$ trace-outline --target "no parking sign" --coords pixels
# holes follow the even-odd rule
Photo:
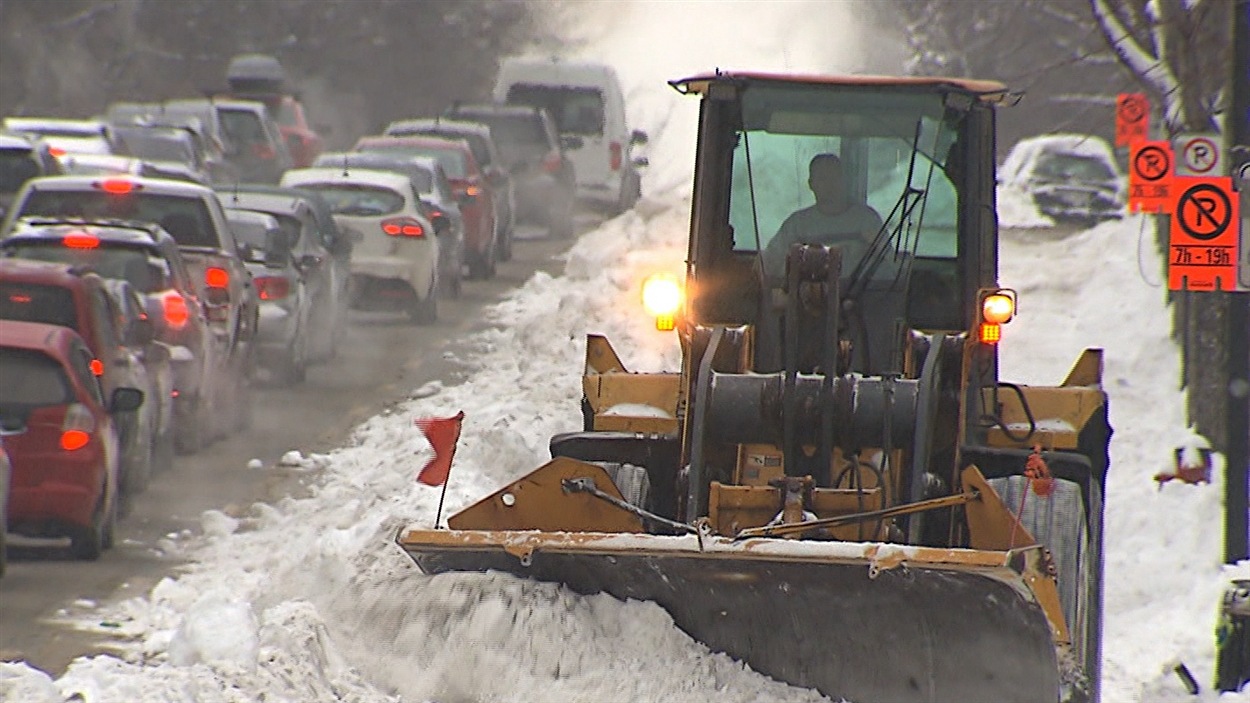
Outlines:
[[[1174,139],[1174,150],[1177,156],[1176,175],[1185,176],[1222,176],[1222,149],[1219,134],[1203,134],[1181,134]]]
[[[1176,177],[1172,184],[1177,195],[1170,229],[1168,269],[1169,290],[1224,291],[1235,290],[1237,283],[1239,236],[1239,201],[1229,177],[1208,178]]]

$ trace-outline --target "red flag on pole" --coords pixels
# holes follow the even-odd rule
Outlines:
[[[423,418],[415,420],[415,424],[421,431],[433,449],[435,455],[422,469],[416,478],[419,482],[432,486],[442,486],[447,480],[461,429],[464,414],[462,410],[450,418]]]

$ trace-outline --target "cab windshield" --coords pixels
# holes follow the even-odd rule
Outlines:
[[[784,85],[752,85],[741,96],[741,122],[733,148],[732,183],[729,215],[735,252],[760,252],[769,278],[776,280],[784,275],[785,249],[795,242],[843,246],[842,277],[900,280],[915,257],[954,259],[958,254],[956,193],[947,162],[958,129],[944,108],[942,96],[933,92],[902,93],[893,87],[889,92],[870,87],[831,90],[829,86]],[[841,174],[842,191],[834,207],[817,207],[814,157],[823,163],[834,161]],[[785,223],[788,234],[773,246],[781,258],[764,254]]]

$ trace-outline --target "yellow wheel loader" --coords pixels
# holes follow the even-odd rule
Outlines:
[[[403,529],[396,541],[426,573],[497,569],[591,593],[657,602],[690,636],[770,677],[857,703],[1097,701],[1099,690],[1102,502],[1110,436],[1100,350],[1085,350],[1058,387],[1025,386],[999,380],[997,351],[1019,300],[998,282],[995,195],[995,109],[1010,95],[1000,83],[959,79],[807,76],[717,72],[671,82],[678,91],[702,99],[685,284],[657,277],[644,293],[651,304],[684,290],[680,304],[656,311],[657,328],[674,330],[684,355],[677,373],[631,373],[605,338],[592,336],[587,343],[582,430],[551,439],[552,461],[448,518],[448,529]],[[808,217],[817,226],[794,235],[791,213],[823,207],[812,159],[833,154],[841,166],[841,192],[830,217]],[[872,230],[837,224],[851,207]]]

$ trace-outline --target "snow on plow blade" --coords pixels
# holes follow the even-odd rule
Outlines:
[[[654,601],[666,609],[680,628],[715,651],[724,652],[770,677],[856,703],[976,702],[1058,702],[1060,687],[1054,634],[1028,583],[1040,560],[1040,547],[1007,552],[909,547],[876,543],[803,541],[633,534],[407,529],[397,540],[425,573],[497,570],[536,580],[561,583],[581,594],[609,593],[619,598]]]

